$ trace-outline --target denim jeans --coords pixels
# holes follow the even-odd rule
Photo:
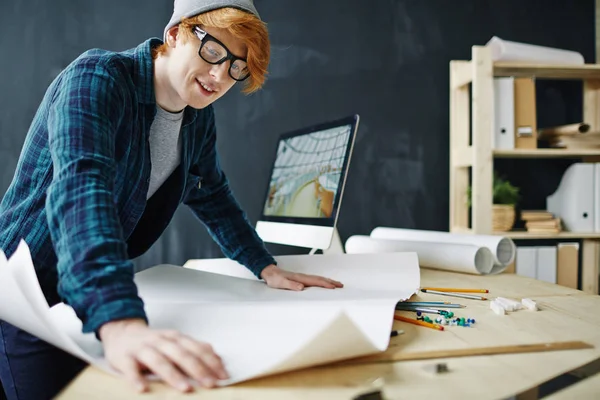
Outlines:
[[[0,379],[8,400],[44,400],[53,398],[58,393],[87,366],[85,362],[12,325],[0,320]]]

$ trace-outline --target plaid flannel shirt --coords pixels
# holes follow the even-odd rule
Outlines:
[[[275,263],[229,189],[227,179],[220,167],[216,147],[215,117],[212,106],[199,110],[187,106],[181,128],[182,154],[180,166],[150,199],[146,200],[151,169],[148,135],[156,110],[151,49],[162,42],[157,39],[149,39],[135,48],[120,53],[96,49],[85,52],[68,66],[50,85],[28,131],[12,182],[0,204],[0,248],[10,258],[22,238],[28,244],[40,284],[50,304],[62,301],[71,305],[82,322],[84,332],[97,332],[101,325],[112,320],[137,317],[147,319],[135,285],[132,259],[146,251],[165,229],[179,204],[186,204],[206,227],[225,255],[247,267],[258,277],[265,266]]]

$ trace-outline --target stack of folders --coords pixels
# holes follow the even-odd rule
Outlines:
[[[513,149],[537,149],[537,116],[535,82],[534,78],[524,77],[519,78],[513,77],[495,77],[494,82],[494,126],[492,142],[494,149],[508,150]]]
[[[579,252],[579,244],[576,242],[559,243],[555,246],[517,246],[515,265],[515,273],[518,275],[557,284],[575,289],[578,289]]]
[[[523,210],[521,213],[521,219],[525,222],[525,226],[528,232],[535,233],[548,233],[550,234],[562,231],[561,219],[554,216],[554,214],[545,210]]]

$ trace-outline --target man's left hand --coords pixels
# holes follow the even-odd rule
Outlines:
[[[338,288],[342,288],[343,284],[337,281],[327,278],[319,276],[292,272],[283,270],[275,265],[273,264],[264,268],[261,273],[261,277],[267,284],[270,288],[284,289],[298,291],[302,290],[306,287],[320,287],[332,289]]]

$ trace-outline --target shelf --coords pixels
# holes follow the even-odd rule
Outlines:
[[[510,231],[508,232],[493,232],[493,235],[497,235],[506,237],[514,239],[600,239],[600,232],[582,233],[564,231],[559,233],[531,233],[524,231]]]
[[[493,72],[494,76],[532,77],[540,78],[555,79],[600,79],[600,65],[595,64],[573,65],[562,65],[534,64],[507,62],[495,62],[493,65]]]
[[[600,149],[591,149],[587,150],[581,149],[551,149],[543,148],[541,149],[522,149],[500,150],[499,149],[493,150],[494,157],[501,158],[573,158],[591,156],[600,156]]]
[[[551,148],[493,150],[494,77],[518,77],[538,79],[579,80],[582,84],[583,115],[581,120],[589,123],[592,131],[600,131],[600,64],[567,65],[554,63],[493,61],[491,49],[487,46],[474,45],[471,49],[471,60],[450,60],[450,129],[449,224],[451,232],[492,234],[519,240],[527,239],[550,240],[582,240],[580,252],[581,264],[579,283],[582,290],[589,293],[598,294],[600,285],[600,232],[584,233],[580,232],[530,233],[520,227],[510,232],[494,231],[491,214],[493,209],[493,183],[494,163],[501,159],[578,159],[584,162],[594,162],[600,159],[600,149],[591,147],[560,149]],[[477,200],[469,207],[465,198],[469,187],[477,188]]]

